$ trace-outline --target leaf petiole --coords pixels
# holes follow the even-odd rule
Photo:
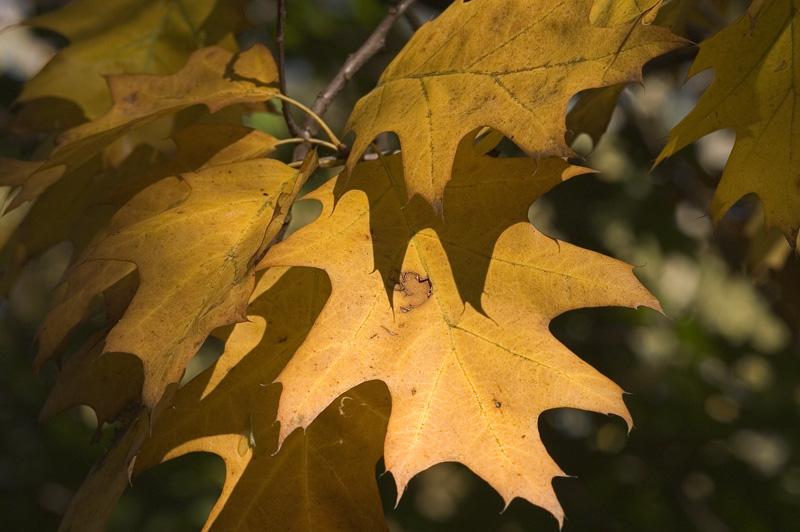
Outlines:
[[[287,103],[294,105],[305,112],[319,124],[338,151],[338,146],[342,144],[326,123],[315,113],[310,108],[288,96],[279,92],[275,97]],[[313,139],[303,139],[311,143]]]
[[[330,142],[322,140],[311,138],[307,139],[303,138],[299,138],[294,138],[284,139],[277,142],[274,146],[278,146],[288,144],[295,144],[308,142],[309,143],[321,145],[331,149],[338,152],[338,146]]]

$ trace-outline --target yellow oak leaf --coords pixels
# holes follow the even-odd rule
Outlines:
[[[174,157],[165,163],[156,165],[161,159],[153,150],[143,147],[135,152],[117,169],[102,169],[99,158],[94,158],[92,163],[84,164],[52,185],[50,191],[38,198],[17,230],[14,249],[6,249],[4,253],[11,253],[15,261],[23,261],[48,249],[61,241],[69,240],[73,241],[73,257],[79,257],[93,238],[102,230],[117,209],[146,187],[166,177],[196,170],[203,167],[256,158],[272,151],[277,140],[270,135],[241,126],[217,124],[213,125],[192,125],[172,135],[177,147]]]
[[[19,100],[26,101],[42,98],[62,98],[78,102],[88,120],[95,119],[107,111],[111,104],[106,83],[106,76],[132,72],[158,74],[171,74],[180,68],[192,52],[206,45],[217,44],[222,40],[218,30],[230,31],[225,27],[210,32],[203,25],[214,12],[218,0],[116,0],[111,2],[104,0],[77,0],[58,10],[32,19],[28,24],[57,32],[69,39],[71,43],[53,58],[36,76],[26,83]]]
[[[689,77],[710,68],[714,69],[714,81],[688,116],[671,131],[669,141],[657,158],[656,164],[699,138],[719,129],[732,128],[736,134],[735,143],[711,203],[711,210],[715,225],[734,203],[746,194],[755,193],[761,199],[766,225],[779,227],[792,246],[796,246],[800,217],[800,165],[794,155],[800,154],[800,122],[795,117],[800,104],[798,81],[800,63],[795,59],[800,42],[793,29],[800,23],[800,9],[793,0],[768,0],[753,3],[749,11],[729,26],[700,44],[700,52],[689,70]]]
[[[92,241],[161,212],[184,200],[190,189],[181,180],[164,178],[216,165],[236,163],[261,156],[273,149],[276,139],[267,134],[241,126],[225,125],[193,125],[172,136],[178,148],[175,156],[164,164],[143,173],[137,163],[129,173],[125,164],[119,172],[84,173],[93,165],[84,165],[52,186],[34,205],[21,225],[14,239],[2,253],[7,262],[0,289],[8,290],[27,259],[64,240],[70,240],[73,245],[73,258],[80,258]],[[62,299],[56,298],[55,305],[69,307],[45,318],[39,332],[39,350],[35,366],[38,370],[46,360],[61,355],[75,327],[85,318],[91,302],[98,294],[132,271],[133,265],[125,263],[103,264],[94,263],[76,270],[70,284]],[[137,196],[140,191],[149,187],[147,193]]]
[[[68,279],[68,294],[47,316],[40,331],[40,350],[35,365],[40,366],[63,342],[63,337],[80,321],[88,301],[136,269],[140,286],[121,319],[110,329],[103,351],[132,353],[141,358],[144,366],[143,404],[152,411],[169,386],[177,385],[187,364],[213,328],[246,319],[245,309],[254,285],[254,267],[279,229],[299,188],[316,166],[316,155],[309,157],[299,172],[276,160],[260,159],[213,166],[158,182],[138,195],[112,219],[108,233],[79,263]],[[182,186],[190,189],[185,199],[175,202],[174,197],[180,197]]]
[[[121,206],[144,187],[141,182],[149,184],[171,175],[177,175],[187,172],[222,164],[229,164],[263,157],[272,152],[278,141],[275,137],[263,132],[239,125],[229,124],[192,124],[174,133],[171,137],[175,144],[174,156],[164,164],[145,172],[140,172],[136,179],[125,180],[116,184],[113,188],[109,187],[97,201]]]
[[[256,44],[248,50],[235,54],[221,47],[209,47],[198,50],[191,55],[184,66],[175,74],[163,76],[148,74],[122,74],[110,77],[108,82],[115,104],[103,117],[68,130],[59,136],[55,154],[78,141],[119,131],[127,126],[137,125],[196,104],[204,104],[212,113],[234,103],[266,101],[278,94],[277,79],[277,68],[271,55],[264,45]]]
[[[396,132],[406,157],[403,162],[409,195],[419,194],[441,212],[441,195],[450,176],[456,148],[464,135],[477,127],[489,126],[503,133],[530,155],[540,157],[545,155],[574,156],[565,142],[565,116],[569,99],[580,90],[632,81],[641,81],[641,66],[651,58],[683,45],[684,41],[663,28],[636,23],[607,29],[592,25],[587,17],[592,0],[573,1],[488,0],[479,2],[454,2],[436,19],[422,26],[381,76],[378,86],[357,103],[346,126],[357,135],[346,167],[351,171],[365,149],[381,131]]]
[[[293,433],[276,454],[279,426],[274,422],[281,388],[270,385],[303,340],[330,293],[330,285],[323,271],[306,268],[269,269],[259,282],[248,310],[248,322],[237,324],[227,338],[225,351],[216,363],[178,390],[171,409],[163,413],[152,427],[152,436],[145,441],[132,466],[133,476],[160,463],[193,452],[213,452],[226,460],[226,481],[203,531],[257,530],[351,532],[387,531],[374,471],[383,451],[383,443],[390,405],[386,388],[378,383],[368,383],[341,396],[302,433]]]
[[[40,170],[25,180],[21,190],[8,208],[12,208],[39,195],[63,175],[53,174],[51,168],[64,167],[67,173],[80,166],[125,134],[157,119],[203,103],[212,113],[233,104],[269,100],[277,94],[277,68],[270,53],[263,45],[257,44],[248,50],[235,54],[221,47],[209,47],[198,50],[190,56],[185,66],[173,75],[128,74],[109,77],[108,82],[115,104],[104,116],[66,131],[58,137],[57,144],[50,157]]]
[[[620,388],[569,351],[550,334],[547,324],[557,315],[576,308],[614,305],[659,307],[657,300],[637,281],[629,265],[545,236],[525,221],[528,203],[516,196],[536,197],[567,177],[588,170],[572,168],[561,159],[496,159],[479,154],[466,139],[457,156],[452,180],[443,193],[448,206],[444,221],[419,197],[407,203],[399,155],[357,165],[334,209],[334,183],[328,183],[307,197],[323,203],[321,217],[270,249],[260,267],[294,265],[325,269],[331,279],[332,295],[303,344],[276,380],[284,386],[278,411],[282,441],[296,428],[308,426],[337,396],[365,381],[382,380],[391,392],[392,406],[385,446],[385,467],[394,474],[400,495],[413,475],[441,461],[461,461],[497,489],[507,503],[520,496],[550,511],[561,521],[564,515],[551,485],[552,478],[563,474],[542,445],[537,425],[539,415],[547,409],[569,407],[616,414],[631,422]],[[397,260],[398,268],[387,280],[378,264],[393,264]],[[465,205],[455,198],[477,198]]]
[[[152,150],[144,147],[138,150],[116,171],[101,168],[99,156],[94,158],[54,183],[48,192],[33,202],[28,203],[29,208],[14,234],[4,246],[0,258],[3,268],[3,276],[0,280],[0,293],[6,294],[16,281],[25,264],[31,259],[63,241],[70,241],[72,245],[72,257],[81,256],[92,240],[106,225],[116,209],[124,202],[124,193],[112,199],[103,197],[114,187],[131,180],[142,189],[154,182],[143,179],[139,180],[142,165],[151,165],[159,162],[160,156]],[[18,211],[14,210],[2,216],[14,216]],[[128,189],[134,188],[128,182]]]

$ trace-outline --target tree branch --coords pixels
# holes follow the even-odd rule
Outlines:
[[[357,51],[349,56],[340,70],[326,88],[318,95],[311,108],[318,116],[322,116],[346,84],[361,67],[379,51],[384,47],[387,34],[394,24],[416,0],[403,0],[389,8],[385,16],[368,38]],[[313,136],[318,130],[318,126],[311,117],[306,117],[301,126],[298,137]],[[310,148],[310,144],[301,144],[294,150],[293,160],[302,160]]]
[[[279,78],[279,89],[282,94],[287,95],[285,72],[285,52],[284,39],[285,27],[286,9],[285,0],[278,0],[277,5],[277,18],[276,39],[278,52],[277,63]],[[284,118],[291,135],[295,137],[301,137],[301,130],[295,121],[291,113],[290,108],[282,101],[282,109]]]

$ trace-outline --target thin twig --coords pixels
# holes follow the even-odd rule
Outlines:
[[[286,11],[285,0],[278,0],[277,5],[277,18],[276,39],[278,52],[277,63],[279,78],[279,89],[282,94],[287,94],[285,71],[285,52],[284,39]],[[302,137],[301,130],[295,121],[290,109],[285,103],[282,103],[282,109],[284,118],[291,135],[295,137]]]
[[[379,51],[384,47],[386,37],[389,31],[394,24],[416,0],[402,0],[397,5],[389,7],[386,15],[359,49],[347,58],[343,66],[330,83],[317,97],[310,109],[319,116],[323,115],[336,97],[356,72]],[[318,127],[311,117],[306,117],[301,126],[299,137],[312,136],[318,131]],[[310,144],[301,144],[295,150],[293,160],[302,160],[310,148]]]

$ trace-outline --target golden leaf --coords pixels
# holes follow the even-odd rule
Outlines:
[[[421,27],[380,77],[378,86],[356,104],[346,127],[357,134],[347,166],[351,171],[362,153],[379,133],[389,130],[397,133],[406,158],[403,162],[409,195],[419,194],[441,212],[441,195],[450,176],[456,149],[463,136],[475,128],[489,126],[501,132],[532,156],[574,156],[564,140],[566,110],[569,99],[579,91],[618,83],[641,80],[641,67],[649,59],[683,45],[684,41],[664,28],[633,23],[613,28],[598,28],[588,21],[589,0],[569,2],[518,0],[487,0],[480,2],[454,2],[439,17]]]
[[[89,301],[135,269],[139,277],[139,288],[121,319],[110,329],[103,352],[122,352],[136,354],[144,363],[143,405],[152,410],[167,388],[178,383],[188,362],[211,331],[217,327],[246,319],[245,309],[254,285],[254,267],[279,229],[299,188],[316,165],[316,157],[311,155],[299,172],[275,160],[261,159],[213,166],[158,182],[138,195],[112,219],[107,234],[73,270],[69,278],[67,295],[47,316],[40,332],[40,351],[35,364],[39,366],[56,352],[64,337],[81,319]],[[183,199],[186,186],[189,194]]]
[[[189,452],[213,452],[225,459],[227,480],[203,530],[220,531],[255,530],[354,532],[387,531],[375,475],[375,466],[381,456],[389,406],[387,390],[377,383],[367,383],[337,399],[304,433],[294,433],[277,452],[278,425],[274,422],[281,388],[270,384],[303,340],[331,290],[323,271],[300,268],[290,269],[270,269],[260,281],[248,311],[248,322],[237,324],[226,341],[226,350],[217,362],[178,391],[172,408],[162,414],[134,462],[133,474]]]
[[[714,223],[718,224],[721,218],[733,204],[746,194],[756,193],[762,202],[766,225],[779,227],[791,245],[796,246],[800,217],[800,166],[794,156],[800,154],[800,122],[795,117],[800,104],[797,76],[800,71],[800,63],[795,60],[800,42],[792,29],[800,23],[797,6],[789,0],[755,1],[748,12],[714,36],[700,44],[700,51],[689,72],[690,77],[711,67],[715,73],[714,81],[688,116],[670,132],[670,140],[656,159],[656,164],[699,138],[719,129],[732,128],[736,133],[736,140],[711,204]]]
[[[557,183],[586,169],[574,168],[560,159],[496,159],[478,154],[468,138],[461,144],[452,179],[445,190],[446,224],[421,197],[406,203],[399,155],[357,165],[334,209],[332,182],[308,196],[324,204],[320,218],[271,249],[260,266],[299,265],[325,269],[331,278],[332,295],[304,343],[276,380],[284,386],[278,411],[282,441],[296,428],[308,426],[338,395],[369,379],[385,381],[393,399],[385,449],[385,466],[394,474],[400,495],[413,475],[441,461],[461,461],[497,489],[507,503],[519,496],[549,510],[561,521],[563,514],[552,487],[552,478],[563,474],[542,445],[537,426],[539,414],[550,408],[569,407],[616,414],[631,422],[619,388],[560,344],[548,331],[548,322],[559,314],[575,308],[610,305],[659,307],[657,302],[635,278],[629,265],[545,236],[525,221],[529,203]],[[395,263],[399,267],[387,277],[385,269]]]
[[[77,0],[58,10],[35,18],[27,23],[32,26],[46,28],[61,34],[70,40],[70,44],[50,61],[41,72],[26,84],[19,99],[25,102],[40,98],[62,98],[77,102],[88,119],[94,119],[106,112],[111,104],[106,83],[106,76],[132,72],[159,74],[170,74],[179,69],[194,50],[221,41],[220,29],[227,33],[228,28],[220,28],[209,33],[204,26],[214,10],[218,0],[114,0]]]
[[[172,160],[143,173],[143,164],[135,153],[123,166],[120,172],[100,172],[91,164],[84,165],[52,186],[50,190],[37,201],[21,224],[14,238],[3,251],[6,269],[0,288],[5,291],[12,285],[26,260],[67,239],[72,243],[74,259],[80,258],[92,242],[124,227],[160,213],[185,199],[189,191],[184,182],[168,177],[219,164],[227,164],[252,159],[272,150],[276,140],[269,135],[240,126],[208,125],[194,125],[173,136],[178,149]],[[73,275],[86,275],[82,280],[74,278],[62,299],[56,298],[55,304],[69,307],[69,311],[60,311],[45,319],[39,332],[39,354],[35,367],[52,357],[60,357],[71,336],[71,331],[83,320],[93,298],[132,270],[132,264],[95,264],[81,269]],[[140,191],[153,185],[147,194],[136,196]]]
[[[263,45],[255,45],[249,50],[236,54],[219,47],[209,47],[196,51],[181,70],[173,75],[163,76],[145,74],[117,75],[107,79],[115,104],[107,114],[95,120],[68,130],[59,136],[56,147],[40,170],[25,180],[21,190],[8,208],[12,208],[38,196],[61,177],[63,173],[53,174],[51,169],[63,166],[66,173],[76,169],[125,134],[157,119],[203,103],[212,113],[232,104],[247,102],[262,102],[277,95],[277,69],[270,53]]]

